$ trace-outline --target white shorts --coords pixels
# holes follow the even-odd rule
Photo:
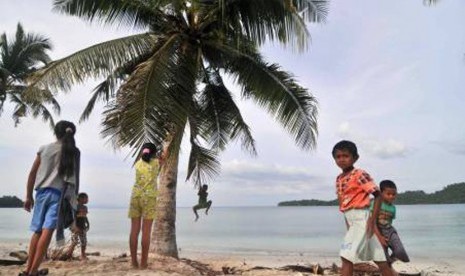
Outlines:
[[[349,228],[344,238],[343,244],[341,245],[340,254],[341,257],[353,263],[366,262],[366,261],[385,262],[386,260],[385,253],[375,234],[370,238],[367,237],[366,228],[367,222],[371,212],[367,209],[352,209],[344,212],[345,218],[349,224]]]

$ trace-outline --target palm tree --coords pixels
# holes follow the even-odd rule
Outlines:
[[[36,70],[35,66],[45,65],[51,60],[47,53],[52,47],[49,39],[37,34],[29,33],[25,33],[22,25],[18,23],[15,38],[11,41],[8,40],[6,33],[3,33],[0,38],[0,116],[2,114],[4,103],[8,100],[16,105],[12,114],[16,126],[20,121],[21,117],[28,115],[32,115],[34,117],[41,116],[44,121],[48,121],[52,127],[54,124],[52,114],[45,104],[51,104],[53,109],[58,113],[60,112],[60,107],[49,90],[43,89],[29,89],[29,93],[25,93],[26,87],[25,82],[25,78],[30,74]]]
[[[316,101],[306,88],[300,86],[290,73],[284,71],[276,64],[269,63],[259,54],[259,47],[267,41],[275,41],[302,51],[308,47],[309,34],[305,23],[323,21],[327,12],[327,0],[155,0],[149,1],[109,0],[55,0],[54,7],[59,12],[106,24],[120,24],[133,26],[146,32],[97,44],[54,62],[33,76],[30,80],[32,87],[66,90],[88,77],[105,77],[104,81],[96,87],[90,100],[82,115],[82,121],[88,117],[97,101],[103,100],[106,104],[103,116],[103,135],[111,140],[115,147],[130,146],[135,154],[143,142],[149,141],[169,146],[169,157],[161,172],[159,187],[158,216],[154,227],[155,251],[160,254],[177,257],[175,222],[176,214],[176,191],[179,151],[185,132],[191,144],[187,175],[197,185],[219,173],[218,155],[230,141],[240,140],[244,149],[252,154],[256,154],[255,142],[249,127],[242,116],[233,94],[224,83],[223,76],[231,76],[241,89],[240,96],[245,100],[251,100],[264,109],[287,130],[300,148],[307,150],[315,146],[317,131],[317,114]]]

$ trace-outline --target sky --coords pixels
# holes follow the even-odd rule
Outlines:
[[[330,155],[333,145],[343,139],[353,140],[359,147],[360,158],[355,165],[368,171],[377,182],[387,178],[395,181],[400,192],[411,190],[423,190],[429,193],[442,189],[446,185],[465,181],[465,129],[463,121],[465,117],[465,34],[463,30],[464,22],[465,0],[445,0],[433,7],[423,6],[421,0],[366,0],[336,1],[332,0],[326,23],[310,25],[311,43],[307,53],[298,53],[277,45],[266,44],[262,49],[266,59],[293,73],[297,80],[317,98],[319,110],[318,123],[319,133],[316,150],[301,151],[284,129],[254,103],[241,100],[238,87],[228,83],[256,140],[258,156],[254,157],[241,150],[240,143],[230,145],[221,155],[222,173],[209,184],[209,195],[215,206],[275,206],[279,201],[305,199],[335,199],[334,181],[339,171]],[[56,60],[91,45],[137,32],[128,28],[118,28],[93,24],[52,11],[52,1],[38,0],[0,0],[0,32],[13,36],[17,23],[21,22],[26,31],[40,33],[50,38],[54,46],[51,56]],[[77,125],[76,142],[82,153],[81,190],[89,193],[91,206],[124,207],[128,205],[134,174],[128,149],[115,150],[100,136],[101,104],[86,122]],[[53,132],[39,119],[25,118],[17,128],[11,118],[12,105],[7,103],[0,119],[0,195],[15,195],[24,199],[28,173],[40,145],[54,141]],[[63,112],[54,118],[77,121],[88,100],[97,80],[90,80],[57,97]],[[177,197],[178,207],[193,206],[197,202],[196,190],[191,182],[185,182],[188,148],[184,147],[181,158]]]

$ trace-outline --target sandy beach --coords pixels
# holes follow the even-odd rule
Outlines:
[[[119,252],[106,249],[100,250],[91,246],[88,252],[99,252],[100,256],[89,256],[89,260],[81,261],[76,258],[70,261],[45,261],[42,267],[49,270],[49,275],[128,275],[132,276],[157,275],[205,275],[209,276],[218,275],[255,275],[259,276],[272,275],[294,276],[301,275],[338,275],[337,267],[340,263],[337,257],[319,257],[315,254],[311,256],[303,254],[269,255],[220,254],[193,252],[180,252],[180,260],[150,254],[150,264],[148,270],[132,269],[127,252]],[[394,264],[398,272],[411,273],[402,275],[442,276],[449,275],[454,276],[463,275],[463,265],[457,262],[434,262],[426,261],[414,262],[410,264]],[[0,249],[2,259],[15,259],[8,256],[9,252],[16,250],[25,250],[27,245],[2,243]],[[24,265],[14,265],[10,266],[0,266],[0,275],[16,275],[24,269]],[[357,275],[378,275],[370,264],[361,264]]]

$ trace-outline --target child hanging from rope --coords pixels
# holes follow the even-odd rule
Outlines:
[[[208,191],[207,193],[208,187],[208,185],[204,184],[199,189],[198,195],[199,197],[198,204],[194,206],[193,207],[193,211],[196,217],[195,220],[196,222],[199,218],[199,214],[198,216],[197,210],[206,208],[205,213],[207,216],[208,214],[208,210],[210,209],[212,202],[211,200],[207,201]]]

